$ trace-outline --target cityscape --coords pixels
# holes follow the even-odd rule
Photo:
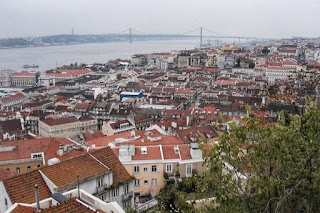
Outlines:
[[[118,33],[77,33],[73,26],[67,34],[26,37],[22,36],[0,38],[0,213],[37,212],[69,212],[129,213],[196,212],[320,212],[320,154],[320,36],[297,36],[289,37],[245,35],[236,33],[221,33],[206,27],[201,26],[185,32],[145,33],[132,27],[126,28]]]

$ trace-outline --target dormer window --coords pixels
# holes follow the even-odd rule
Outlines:
[[[175,154],[179,154],[179,150],[178,147],[174,147],[174,150]]]
[[[141,154],[147,154],[147,147],[141,147]]]
[[[42,158],[42,153],[32,153],[31,156],[31,158],[35,159],[38,158]]]

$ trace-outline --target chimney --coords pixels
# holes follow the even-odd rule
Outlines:
[[[38,186],[39,185],[35,184],[35,190],[36,202],[37,212],[40,212],[40,208],[39,197],[39,191]]]
[[[60,156],[62,156],[64,153],[63,147],[60,143],[59,145],[59,149],[58,147],[57,154]]]
[[[189,115],[187,115],[186,120],[186,126],[189,126],[190,119]]]

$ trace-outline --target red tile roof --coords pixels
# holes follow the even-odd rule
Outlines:
[[[64,202],[60,204],[46,209],[42,209],[41,212],[42,213],[93,213],[97,211],[94,211],[80,203],[75,199],[71,199],[69,200]]]
[[[9,196],[11,202],[14,203],[18,202],[19,203],[26,203],[30,204],[36,202],[34,194],[35,194],[35,184],[37,184],[39,189],[39,199],[42,200],[50,197],[51,193],[40,173],[38,169],[33,171],[29,172],[8,178],[3,180],[3,183]]]
[[[90,104],[88,103],[77,103],[74,108],[74,110],[79,109],[88,110],[88,109],[90,106]]]
[[[162,146],[163,153],[164,159],[180,159],[179,154],[176,154],[174,150],[174,147],[178,147],[176,146]]]
[[[141,151],[141,147],[135,147],[135,154],[136,155],[132,156],[132,160],[160,160],[162,159],[160,147],[158,146],[147,146],[147,154],[142,154]]]
[[[21,71],[21,72],[12,73],[14,74],[11,76],[16,77],[18,76],[21,77],[19,76],[24,77],[35,77],[36,76],[36,72],[25,71]]]
[[[58,190],[71,185],[77,182],[79,175],[79,180],[80,182],[109,172],[109,169],[102,165],[91,156],[88,154],[84,154],[86,155],[81,155],[53,165],[45,167],[41,170],[58,188]]]
[[[52,118],[52,117],[42,120],[42,122],[50,126],[54,126],[59,125],[70,123],[76,122],[79,120],[75,117],[71,116],[72,117],[58,118]]]
[[[10,171],[2,169],[0,169],[0,181],[6,178],[11,177],[17,174],[17,173]]]
[[[188,160],[192,159],[190,152],[190,146],[188,145],[186,146],[179,146],[179,150],[181,158],[181,160]]]
[[[18,206],[12,210],[11,213],[35,213],[36,211],[34,208],[30,207],[23,206],[19,204],[20,205],[16,205]]]
[[[52,158],[61,158],[59,157],[61,156],[57,155],[57,151],[59,148],[59,144],[63,145],[70,145],[74,144],[74,143],[67,139],[61,138],[39,138],[35,139],[23,140],[12,141],[8,141],[2,142],[2,146],[5,147],[13,146],[17,147],[14,150],[10,151],[0,152],[0,161],[13,160],[22,159],[26,159],[31,158],[31,153],[35,153],[44,152],[45,159],[46,161]]]
[[[8,96],[0,99],[1,104],[2,103],[6,103],[17,100],[21,99],[27,96],[25,96],[25,95],[21,93],[16,93],[18,94]]]
[[[131,180],[132,177],[129,174],[125,168],[121,163],[110,147],[106,147],[102,149],[101,149],[91,152],[92,155],[96,158],[102,163],[112,170],[113,174],[113,185],[117,185],[122,182],[126,182],[130,180]]]

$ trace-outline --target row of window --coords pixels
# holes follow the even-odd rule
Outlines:
[[[187,164],[186,167],[186,176],[188,177],[192,176],[192,164]],[[167,173],[169,173],[173,172],[173,165],[171,164],[166,164],[165,168]],[[140,166],[134,166],[134,173],[136,174],[140,173]],[[151,171],[153,172],[157,172],[157,167],[156,165],[152,165],[151,167]],[[144,172],[148,172],[148,167],[145,167],[143,168]]]
[[[140,173],[140,166],[134,166],[134,173]],[[157,165],[152,165],[151,168],[152,173],[153,172],[157,172]],[[148,172],[148,167],[144,167],[143,170],[144,172]]]
[[[20,173],[21,171],[20,167],[16,167],[16,173]],[[31,171],[31,166],[27,166],[26,169],[27,171]],[[37,168],[40,168],[41,167],[40,163],[38,166],[37,164]],[[10,171],[10,168],[6,168],[7,171]]]
[[[152,178],[151,181],[151,186],[157,186],[157,178]],[[135,187],[140,187],[140,179],[135,179]],[[143,180],[143,184],[146,185],[150,184],[149,183],[149,181],[147,180]]]

